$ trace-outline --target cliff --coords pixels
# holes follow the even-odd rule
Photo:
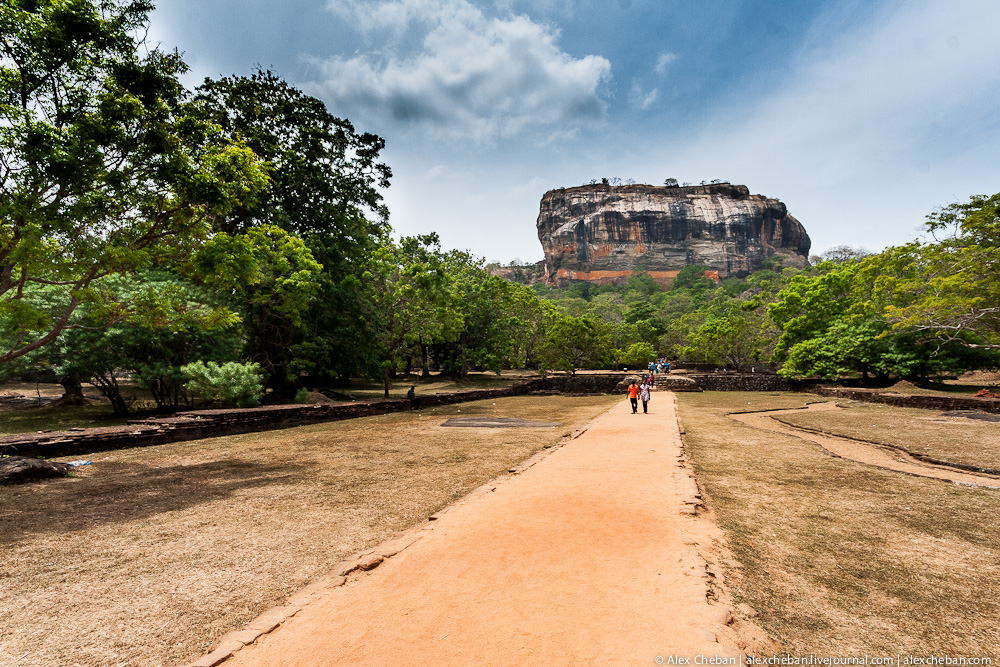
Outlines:
[[[549,191],[542,197],[537,225],[538,236],[545,253],[545,275],[548,282],[557,284],[572,280],[603,282],[622,280],[641,266],[661,283],[667,283],[687,264],[702,264],[718,272],[720,277],[741,276],[762,268],[768,258],[781,257],[785,266],[805,267],[811,242],[803,226],[787,212],[785,205],[778,200],[751,194],[746,186],[725,183],[700,186],[680,187],[590,185]]]

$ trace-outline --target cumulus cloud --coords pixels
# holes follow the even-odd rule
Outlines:
[[[662,52],[658,54],[656,62],[653,68],[653,72],[660,74],[665,73],[669,65],[676,61],[678,57],[677,55],[671,52]]]
[[[577,59],[558,48],[558,30],[520,15],[491,19],[466,0],[331,0],[329,7],[368,33],[387,32],[398,37],[416,32],[421,38],[417,54],[365,53],[313,61],[320,71],[320,79],[309,84],[310,91],[326,99],[340,114],[368,119],[364,125],[399,124],[426,129],[440,135],[486,142],[532,130],[562,130],[603,122],[608,107],[601,87],[610,78],[611,62],[593,54]]]

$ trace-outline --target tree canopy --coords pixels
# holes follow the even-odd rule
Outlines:
[[[179,55],[152,49],[140,57],[140,35],[153,4],[146,1],[25,0],[3,3],[0,12],[0,217],[0,321],[3,333],[0,363],[12,360],[54,341],[62,330],[80,325],[72,319],[82,303],[105,309],[108,323],[134,314],[133,304],[96,283],[107,275],[128,273],[186,256],[208,236],[216,219],[253,200],[267,182],[258,158],[245,144],[225,138],[216,126],[193,117],[177,76],[186,69]],[[28,298],[33,285],[57,288],[57,293],[43,305]]]

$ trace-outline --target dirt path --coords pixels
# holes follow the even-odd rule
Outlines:
[[[708,550],[717,530],[709,519],[694,515],[698,488],[679,460],[682,454],[672,393],[658,392],[649,415],[632,415],[625,400],[590,424],[588,431],[517,475],[476,492],[402,541],[418,540],[371,571],[350,574],[343,586],[337,577],[276,629],[234,653],[224,667],[458,665],[642,665],[671,664],[671,656],[727,658],[714,664],[740,664],[739,642],[729,608],[709,601],[712,576],[698,552]],[[365,566],[381,559],[374,552]],[[381,549],[388,556],[399,547]]]
[[[1000,476],[964,471],[946,466],[919,461],[902,450],[848,438],[830,435],[791,425],[777,420],[783,414],[806,411],[833,411],[841,409],[833,402],[812,403],[805,408],[800,408],[752,413],[738,413],[730,415],[732,419],[755,428],[794,436],[817,444],[825,451],[831,455],[898,472],[968,485],[1000,488]]]

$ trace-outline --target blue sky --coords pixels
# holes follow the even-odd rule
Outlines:
[[[914,239],[927,212],[949,203],[1000,189],[1000,1],[987,0],[214,0],[159,0],[152,16],[151,40],[183,51],[192,71],[186,82],[193,86],[207,77],[249,73],[256,65],[271,67],[290,82],[325,101],[332,112],[387,140],[384,158],[395,173],[385,195],[398,234],[438,232],[445,247],[467,249],[489,260],[539,260],[542,256],[534,225],[543,192],[608,176],[660,185],[667,176],[694,183],[720,177],[785,202],[813,238],[813,253],[841,244],[876,249]]]

